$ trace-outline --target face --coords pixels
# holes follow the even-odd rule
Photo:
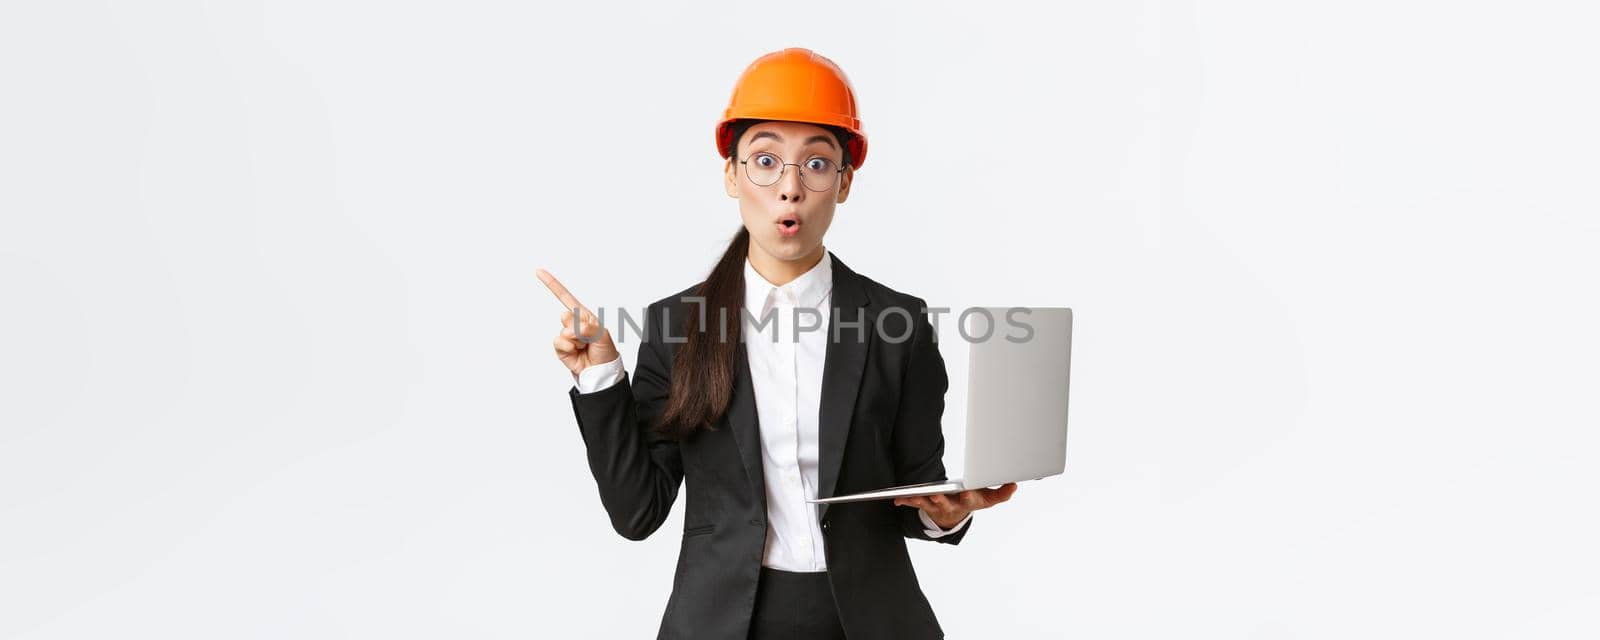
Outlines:
[[[738,199],[742,219],[751,239],[750,250],[752,260],[804,263],[821,257],[824,236],[831,223],[837,205],[846,201],[854,171],[846,168],[825,191],[812,190],[823,173],[814,170],[825,165],[828,173],[842,166],[843,151],[830,131],[817,125],[782,121],[757,123],[744,132],[725,168],[725,187],[729,196]],[[759,186],[749,176],[775,172],[780,162],[798,166],[784,166],[776,182],[768,186]],[[799,168],[805,168],[810,175],[804,182],[801,178]]]

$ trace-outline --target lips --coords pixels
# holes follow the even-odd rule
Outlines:
[[[787,215],[780,218],[776,223],[779,234],[783,237],[787,238],[796,236],[798,234],[801,224],[797,217],[791,215]]]

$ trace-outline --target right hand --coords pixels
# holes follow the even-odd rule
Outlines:
[[[596,316],[585,307],[552,275],[541,268],[537,272],[539,278],[563,305],[561,320],[562,329],[554,340],[554,347],[557,358],[575,375],[590,366],[609,362],[620,357],[607,329],[600,325]],[[573,323],[573,308],[580,310],[575,333]],[[588,341],[578,339],[579,335],[586,336]]]

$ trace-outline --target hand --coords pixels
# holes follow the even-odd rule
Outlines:
[[[619,354],[607,329],[600,325],[596,316],[585,307],[552,275],[541,268],[537,273],[539,278],[563,305],[561,320],[562,330],[553,341],[557,358],[576,375],[589,366],[606,363],[618,358]],[[575,330],[573,323],[573,308],[579,309],[578,320]],[[578,339],[580,335],[586,339]]]
[[[943,529],[948,529],[957,525],[973,511],[988,508],[1008,500],[1016,492],[1017,484],[1012,482],[993,489],[984,489],[968,490],[953,494],[937,494],[930,496],[903,497],[894,499],[894,505],[918,507],[928,514],[931,519]]]

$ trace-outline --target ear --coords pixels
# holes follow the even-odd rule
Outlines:
[[[847,167],[840,177],[840,183],[838,193],[836,197],[836,203],[844,203],[848,196],[853,179],[854,167]]]
[[[736,199],[740,197],[736,179],[736,174],[735,165],[731,157],[727,159],[725,166],[725,190],[728,196]]]

